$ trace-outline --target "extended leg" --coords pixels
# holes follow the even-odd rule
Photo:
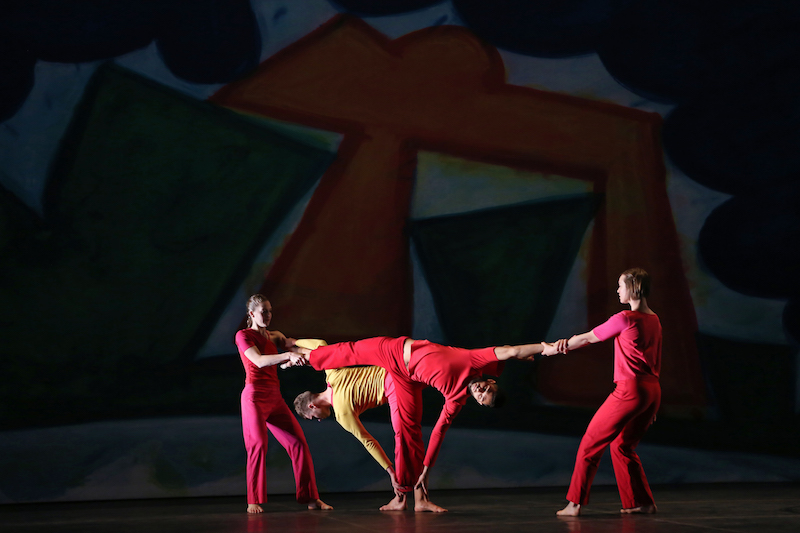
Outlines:
[[[394,375],[398,374],[402,375],[407,372],[403,358],[403,348],[404,338],[375,337],[354,342],[344,342],[318,348],[310,352],[309,359],[310,364],[317,370],[340,368],[349,366],[370,365],[382,367]]]
[[[586,505],[589,501],[590,488],[604,450],[622,430],[626,423],[644,409],[637,394],[624,386],[625,382],[620,382],[613,393],[606,400],[593,417],[581,441],[569,490],[567,494],[567,500],[576,505]],[[577,513],[570,513],[569,504],[560,514],[579,514],[579,508]]]
[[[654,419],[660,404],[660,388],[657,382],[645,382],[638,385],[639,395],[644,403],[649,401],[649,406],[629,421],[611,445],[611,455],[622,504],[622,513],[652,513],[656,511],[655,503],[640,460],[635,449]]]
[[[265,406],[256,401],[253,397],[251,388],[245,387],[241,399],[242,424],[243,434],[247,456],[247,469],[246,473],[248,513],[259,513],[263,511],[259,504],[265,503],[267,499],[266,478],[266,460],[268,440],[268,434],[265,422],[266,414]]]
[[[280,404],[276,406],[267,421],[267,426],[281,445],[285,448],[291,459],[296,483],[296,497],[298,502],[309,504],[309,508],[331,508],[319,500],[312,458],[306,439],[298,422],[284,401],[280,398]]]
[[[395,435],[395,469],[398,482],[403,486],[406,492],[411,491],[421,472],[424,455],[424,448],[421,431],[422,405],[422,392],[424,385],[412,382],[403,376],[391,376],[392,380],[391,394],[387,394],[390,406],[391,419]],[[405,509],[407,505],[405,498],[396,497],[388,504],[384,506],[380,510],[396,510]]]
[[[392,387],[391,394],[386,394],[390,404],[392,424],[395,431],[395,467],[398,481],[407,490],[402,498],[397,496],[387,504],[383,506],[380,510],[403,510],[407,508],[407,493],[413,489],[422,471],[424,458],[424,447],[421,429],[422,411],[422,391],[426,385],[410,381],[406,376],[392,375]],[[442,512],[446,510],[429,501],[427,494],[423,494],[421,490],[415,489],[415,511],[425,511]]]
[[[390,418],[395,440],[395,472],[398,483],[402,483],[398,473],[397,458],[398,450],[400,450],[400,421],[394,382],[391,373],[387,371],[384,383],[384,389],[390,408]],[[406,493],[414,489],[412,486],[404,485],[400,490],[400,494],[396,493],[394,498],[387,504],[379,508],[384,511],[397,510],[407,510],[407,502]]]

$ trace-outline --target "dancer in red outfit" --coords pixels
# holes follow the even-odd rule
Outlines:
[[[556,342],[554,348],[546,350],[544,354],[562,353],[594,343],[613,338],[615,352],[614,375],[615,389],[594,415],[581,441],[567,498],[569,504],[556,513],[561,516],[579,516],[582,507],[588,503],[590,487],[605,448],[611,445],[611,455],[624,513],[655,513],[657,509],[638,456],[634,450],[646,431],[654,420],[660,404],[661,392],[659,381],[661,358],[662,331],[658,316],[647,306],[650,282],[649,275],[643,269],[635,268],[623,272],[619,279],[617,292],[621,303],[630,305],[631,311],[622,311],[589,332]]]
[[[395,456],[397,480],[400,485],[414,487],[416,511],[446,512],[428,499],[427,483],[429,472],[436,460],[446,431],[465,403],[470,392],[469,383],[484,374],[497,375],[502,371],[503,361],[513,358],[532,360],[534,355],[542,353],[545,345],[541,343],[517,346],[504,346],[470,350],[439,345],[426,341],[418,341],[408,338],[377,337],[356,342],[339,343],[311,350],[301,349],[315,369],[320,370],[359,365],[381,366],[390,373],[394,382],[398,416],[398,423]],[[433,430],[425,455],[421,431],[422,405],[422,389],[429,385],[437,389],[445,398],[444,406]],[[408,507],[403,493],[381,508],[381,510],[402,510]]]
[[[248,317],[247,328],[237,332],[235,340],[246,374],[245,385],[241,397],[243,435],[247,452],[247,513],[262,513],[263,509],[260,504],[267,502],[266,482],[267,428],[286,450],[291,459],[295,477],[297,502],[308,504],[308,509],[333,509],[319,499],[310,451],[301,427],[280,394],[280,386],[275,365],[288,362],[303,363],[302,357],[290,352],[278,353],[278,347],[285,349],[292,341],[279,332],[266,330],[272,318],[272,305],[263,295],[257,294],[250,297],[247,303]]]

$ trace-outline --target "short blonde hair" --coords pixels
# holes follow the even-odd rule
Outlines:
[[[297,396],[294,401],[294,408],[297,414],[306,419],[307,419],[311,416],[311,412],[308,407],[311,401],[313,394],[309,391],[305,391]]]

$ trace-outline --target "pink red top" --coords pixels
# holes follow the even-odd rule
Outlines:
[[[485,374],[497,376],[501,373],[504,364],[497,359],[493,348],[470,350],[439,345],[428,341],[415,341],[412,345],[411,358],[408,369],[411,379],[435,387],[444,397],[444,404],[439,418],[431,434],[424,462],[429,468],[433,466],[437,457],[446,431],[467,400],[469,394],[467,387],[470,380]]]
[[[235,336],[235,341],[246,375],[245,383],[254,385],[257,390],[279,390],[280,386],[276,366],[272,365],[260,368],[247,358],[244,352],[251,347],[255,346],[259,351],[263,355],[275,354],[279,353],[277,348],[272,341],[261,334],[256,330],[248,328],[238,331]]]
[[[615,355],[614,370],[614,381],[645,378],[649,377],[658,379],[661,365],[662,329],[658,316],[654,314],[647,314],[636,311],[626,310],[612,316],[604,323],[592,329],[600,342],[615,337],[614,346]]]
[[[312,351],[309,359],[313,367],[319,370],[358,365],[371,365],[382,366],[394,377],[396,388],[399,379],[434,386],[445,398],[444,406],[430,438],[424,464],[431,468],[438,454],[444,434],[468,398],[467,385],[472,378],[484,374],[499,375],[504,364],[497,359],[493,348],[470,350],[439,345],[428,341],[414,341],[411,347],[411,356],[407,369],[404,362],[403,349],[407,337],[394,338],[386,337],[377,337],[354,342],[339,343],[321,347]]]

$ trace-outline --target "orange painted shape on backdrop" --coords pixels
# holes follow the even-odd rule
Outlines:
[[[276,324],[293,335],[352,340],[374,335],[409,335],[412,323],[409,245],[403,230],[409,211],[417,149],[434,150],[480,161],[533,170],[544,170],[592,182],[595,191],[606,195],[596,221],[588,264],[587,288],[590,324],[597,324],[621,309],[615,294],[617,275],[630,266],[643,266],[654,278],[653,307],[660,313],[665,333],[663,374],[664,404],[678,407],[705,406],[705,394],[694,337],[696,319],[679,252],[678,239],[667,196],[659,133],[661,116],[610,104],[507,85],[502,59],[496,50],[462,27],[446,26],[424,29],[392,41],[354,17],[340,16],[264,62],[252,76],[223,88],[211,100],[241,112],[270,117],[342,133],[345,137],[334,165],[326,172],[301,222],[271,269],[263,286],[276,308]],[[611,376],[610,345],[540,362],[538,391],[554,402],[594,405],[608,392],[609,383],[597,376]]]

